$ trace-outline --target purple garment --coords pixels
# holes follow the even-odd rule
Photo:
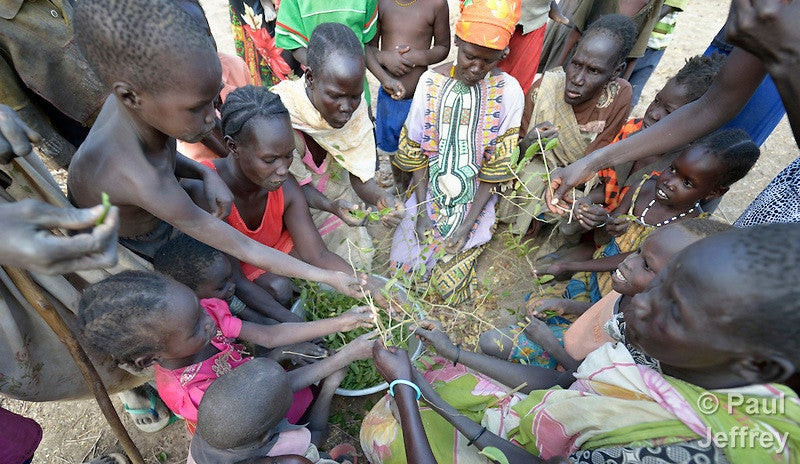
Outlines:
[[[42,438],[42,430],[39,424],[32,419],[24,417],[2,408],[0,408],[0,462],[4,464],[20,464],[29,462],[32,457]]]
[[[420,243],[416,234],[417,202],[416,196],[412,194],[410,199],[405,203],[406,215],[395,231],[390,254],[390,265],[400,268],[407,272],[411,272],[417,269],[424,263],[426,267],[425,279],[429,276],[433,267],[438,260],[435,255],[442,247],[442,238],[438,230],[434,230],[434,243],[429,245]],[[493,228],[496,222],[495,207],[497,200],[497,195],[492,195],[470,231],[469,238],[462,251],[477,247],[486,243],[491,239]],[[438,212],[434,211],[433,203],[430,190],[427,194],[427,213],[435,225]]]

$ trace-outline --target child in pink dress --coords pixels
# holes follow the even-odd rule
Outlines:
[[[161,274],[142,271],[126,271],[89,286],[84,292],[79,305],[79,322],[86,345],[110,356],[119,363],[142,369],[154,365],[156,370],[156,383],[159,394],[170,409],[185,418],[189,432],[193,434],[197,419],[197,409],[208,386],[215,380],[252,359],[239,344],[232,342],[236,338],[269,348],[313,339],[333,333],[371,326],[371,314],[367,308],[355,308],[335,318],[303,323],[284,323],[280,332],[274,330],[276,326],[266,326],[241,320],[231,315],[227,303],[217,299],[199,300],[189,288]],[[366,341],[359,338],[332,356],[316,363],[296,369],[292,374],[299,380],[292,385],[293,392],[297,392],[343,368],[353,361],[369,357],[369,352],[357,348]],[[288,413],[298,418],[307,405],[299,405]]]

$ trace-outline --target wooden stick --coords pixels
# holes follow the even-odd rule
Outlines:
[[[17,268],[5,267],[6,272],[23,295],[55,333],[68,349],[111,428],[121,443],[125,451],[134,464],[144,464],[144,459],[119,418],[100,377],[89,358],[72,332],[35,282],[23,271]]]

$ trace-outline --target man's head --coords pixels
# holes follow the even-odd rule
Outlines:
[[[288,411],[291,404],[292,392],[287,381],[286,373],[276,362],[262,358],[255,358],[249,362],[218,378],[208,387],[198,408],[198,419],[196,433],[204,438],[209,445],[219,449],[230,449],[260,442],[282,419]]]
[[[769,224],[743,229],[737,229],[712,236],[688,247],[656,278],[647,291],[636,296],[624,313],[628,340],[648,354],[658,359],[666,373],[706,388],[728,388],[755,383],[782,382],[796,371],[800,352],[800,288],[797,284],[798,266],[800,262],[800,224]]]
[[[622,15],[606,15],[592,23],[578,43],[575,53],[565,66],[566,80],[564,95],[564,99],[567,104],[575,106],[585,103],[591,100],[612,80],[618,77],[624,66],[626,58],[635,42],[636,36],[636,28],[631,19]]]
[[[232,279],[231,264],[227,257],[220,251],[185,234],[180,234],[163,245],[155,252],[153,264],[155,270],[169,276],[194,291],[198,298],[217,298],[230,302],[235,293],[235,285]]]
[[[365,60],[362,45],[349,27],[338,23],[322,23],[315,28],[309,41],[307,56],[307,67],[305,77],[307,88],[307,94],[313,105],[331,127],[340,128],[346,124],[361,103],[365,76]]]
[[[168,0],[83,0],[77,2],[73,25],[77,42],[89,62],[120,101],[138,118],[168,136],[197,142],[213,128],[214,118],[213,102],[217,97],[221,83],[221,69],[212,40],[205,29],[183,9]]]

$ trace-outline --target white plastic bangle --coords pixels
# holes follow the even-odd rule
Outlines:
[[[416,399],[419,400],[421,397],[421,391],[419,387],[414,383],[408,380],[400,379],[396,379],[390,383],[389,388],[389,392],[392,397],[396,396],[395,395],[394,388],[397,384],[401,384],[410,386],[416,391],[417,397]]]

